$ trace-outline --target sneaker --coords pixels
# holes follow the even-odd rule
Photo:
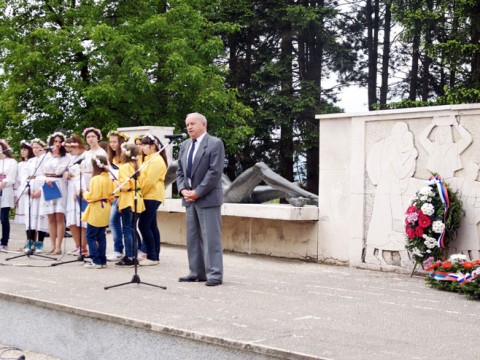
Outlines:
[[[107,256],[107,260],[110,261],[116,261],[121,260],[124,256],[123,254],[118,252],[114,252],[114,253]]]
[[[26,254],[30,249],[31,251],[31,249],[34,244],[35,243],[31,240],[27,240],[24,248],[23,250]]]
[[[114,264],[117,266],[122,267],[131,267],[135,266],[135,262],[134,259],[129,259],[128,257],[124,257],[122,260]],[[137,260],[137,264],[138,266],[138,262]]]
[[[43,252],[43,242],[37,242],[35,245],[35,253],[37,253],[38,254]]]
[[[145,253],[140,250],[139,250],[137,254],[137,259],[140,261],[146,259],[147,255],[146,257],[146,253]]]
[[[106,265],[96,264],[92,262],[86,262],[83,266],[84,268],[91,269],[103,269],[107,267]]]
[[[69,255],[73,255],[75,256],[79,255],[79,249],[80,251],[79,247],[76,247],[76,248],[66,253]]]
[[[0,245],[0,252],[8,252],[8,246],[6,245]]]
[[[152,260],[148,259],[145,259],[141,261],[140,260],[139,265],[144,266],[154,266],[159,264],[159,261]]]
[[[81,254],[85,256],[89,256],[88,250],[87,249],[83,247],[82,250]]]

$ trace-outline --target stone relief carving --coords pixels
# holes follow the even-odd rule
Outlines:
[[[367,173],[372,183],[376,185],[374,203],[366,240],[365,262],[376,264],[385,264],[384,251],[394,251],[400,253],[400,263],[405,264],[410,262],[405,246],[404,227],[404,215],[405,209],[403,197],[409,186],[409,179],[414,175],[418,153],[413,140],[413,133],[409,131],[407,124],[403,122],[396,122],[393,127],[388,137],[374,144],[368,155],[367,162]]]
[[[462,169],[462,164],[460,156],[468,147],[472,142],[472,136],[466,129],[457,122],[454,115],[447,117],[434,117],[431,123],[419,135],[419,140],[421,144],[429,154],[427,165],[427,169],[432,173],[438,174],[444,179],[448,179],[453,177],[456,171]],[[454,142],[452,131],[453,128],[457,130],[461,137],[460,141]],[[433,129],[435,133],[435,141],[430,140],[429,136]]]
[[[465,212],[465,216],[459,229],[457,237],[454,243],[450,245],[450,249],[457,253],[462,253],[469,256],[470,260],[479,258],[479,251],[480,245],[479,240],[478,225],[480,221],[480,183],[477,179],[479,172],[479,165],[474,162],[469,162],[466,166],[466,176],[461,178],[457,177],[450,180],[450,184],[452,189],[458,190]]]
[[[368,227],[365,245],[364,262],[374,264],[389,264],[409,267],[412,263],[405,248],[404,214],[409,199],[423,183],[423,179],[414,178],[417,162],[418,152],[415,147],[414,136],[405,122],[396,122],[393,127],[389,136],[373,144],[367,155],[367,175],[375,188],[372,213]],[[455,172],[464,168],[460,156],[473,142],[471,133],[457,121],[456,116],[435,116],[430,124],[419,133],[418,141],[427,153],[426,167],[429,172],[438,174],[448,181],[452,189],[459,191],[466,213],[455,244],[451,245],[456,251],[468,254],[470,258],[479,256],[478,225],[480,221],[480,183],[477,179],[480,167],[474,162],[467,163],[465,177],[455,177]],[[458,133],[458,140],[454,141],[453,130]]]

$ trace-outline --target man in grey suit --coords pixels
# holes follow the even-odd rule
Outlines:
[[[223,253],[221,235],[221,206],[223,202],[223,192],[221,183],[224,166],[224,149],[223,142],[218,138],[211,136],[207,133],[207,120],[202,114],[196,113],[187,114],[185,122],[190,139],[181,144],[178,160],[177,178],[176,182],[179,194],[183,197],[182,202],[186,209],[187,241],[187,248],[190,273],[186,276],[178,278],[180,282],[201,282],[206,281],[206,286],[216,286],[223,283]]]

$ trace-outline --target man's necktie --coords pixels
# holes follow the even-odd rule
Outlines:
[[[192,142],[190,150],[188,155],[186,173],[188,178],[191,178],[191,174],[193,161],[193,157],[195,149],[196,140],[192,140]]]

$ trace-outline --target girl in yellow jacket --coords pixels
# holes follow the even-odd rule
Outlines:
[[[147,258],[141,261],[139,265],[155,265],[159,264],[160,245],[160,235],[157,224],[157,210],[159,206],[164,200],[165,187],[164,182],[167,169],[167,164],[162,154],[165,150],[161,151],[160,156],[157,153],[162,147],[158,138],[150,134],[145,134],[142,140],[142,149],[145,156],[143,160],[142,168],[139,179],[145,206],[145,210],[140,216],[139,223],[139,227],[143,240],[144,251],[147,255]]]
[[[118,199],[117,206],[121,216],[125,246],[125,257],[115,264],[116,266],[127,267],[133,267],[137,258],[137,253],[138,247],[134,245],[135,237],[135,231],[138,220],[137,215],[143,212],[145,208],[139,181],[132,177],[138,169],[138,160],[139,148],[134,143],[123,143],[121,146],[122,155],[121,164],[119,168],[118,182],[122,186],[117,193]]]
[[[111,204],[114,198],[112,194],[114,189],[108,170],[108,165],[107,158],[102,155],[96,155],[92,156],[93,175],[90,181],[89,191],[83,191],[83,198],[89,203],[81,219],[87,223],[86,237],[92,262],[84,264],[84,267],[89,268],[101,269],[106,267],[106,228],[109,224]]]

